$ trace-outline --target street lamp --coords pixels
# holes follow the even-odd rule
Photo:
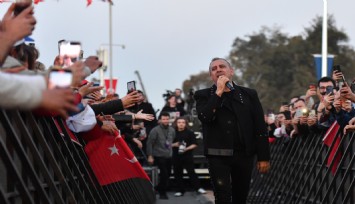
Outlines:
[[[101,47],[104,45],[108,45],[109,47],[109,62],[108,66],[106,62],[106,64],[109,68],[110,82],[110,88],[113,89],[113,80],[112,61],[112,52],[113,54],[112,47],[115,46],[119,46],[123,49],[125,49],[125,46],[120,44],[113,44],[112,39],[112,8],[113,4],[111,1],[109,4],[109,43],[107,44],[102,44],[100,47],[100,48],[102,51]],[[103,70],[101,69],[102,71],[100,72],[101,82],[99,83],[103,84]]]

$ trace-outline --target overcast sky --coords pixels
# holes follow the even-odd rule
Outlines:
[[[173,90],[182,86],[182,82],[192,75],[208,69],[208,65],[212,57],[225,57],[229,54],[233,40],[237,37],[244,37],[249,34],[259,31],[262,26],[277,26],[282,28],[281,30],[291,36],[301,34],[304,30],[317,15],[322,17],[323,9],[323,0],[317,0],[216,0],[113,0],[113,44],[124,44],[127,48],[113,47],[113,62],[114,76],[119,78],[118,89],[120,96],[126,95],[126,81],[137,80],[134,70],[140,72],[149,99],[155,109],[161,109],[164,104],[162,95],[167,90]],[[86,7],[86,0],[44,0],[46,1],[35,6],[35,13],[38,23],[32,37],[36,40],[36,45],[39,49],[41,54],[40,59],[47,66],[53,63],[54,57],[58,54],[57,41],[63,39],[81,41],[84,51],[84,56],[95,54],[100,45],[109,43],[109,5],[99,0],[93,0],[92,6]],[[355,0],[330,0],[328,3],[329,13],[334,15],[337,27],[342,29],[349,35],[351,45],[354,46],[355,29],[353,19]],[[0,7],[2,15],[10,4],[4,2]]]

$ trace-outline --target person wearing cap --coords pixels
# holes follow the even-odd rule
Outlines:
[[[202,123],[205,155],[209,164],[209,171],[215,197],[215,204],[241,204],[246,203],[254,162],[255,155],[257,157],[257,167],[260,173],[267,173],[270,167],[270,156],[268,138],[268,134],[264,119],[263,110],[256,91],[248,88],[237,85],[232,82],[232,78],[234,74],[234,70],[228,61],[222,58],[213,58],[209,66],[209,72],[214,85],[209,88],[196,91],[195,94],[196,106],[198,117]]]

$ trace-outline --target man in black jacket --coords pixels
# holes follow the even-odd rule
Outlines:
[[[269,161],[270,157],[267,131],[263,115],[263,110],[255,90],[239,86],[232,82],[232,78],[234,71],[229,62],[222,58],[214,58],[210,64],[209,70],[211,79],[215,84],[210,88],[200,90],[195,93],[196,107],[198,114],[203,126],[204,146],[205,154],[209,164],[209,171],[212,181],[216,204],[237,204],[246,203],[254,160],[254,156],[257,155],[257,167],[260,173],[267,173],[270,167]]]

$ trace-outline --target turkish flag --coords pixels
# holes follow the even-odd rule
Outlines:
[[[102,130],[100,126],[96,125],[91,131],[80,134],[86,142],[85,151],[89,159],[90,164],[101,186],[106,185],[120,181],[132,178],[142,178],[151,181],[126,143],[123,139],[118,132],[114,135],[109,134],[109,133]]]
[[[331,170],[332,174],[334,175],[341,159],[342,155],[341,151],[340,153],[339,151],[337,155],[335,155],[340,145],[340,137],[338,136],[339,128],[340,130],[340,125],[339,125],[336,120],[327,131],[323,139],[323,142],[326,146],[331,147],[331,145],[335,139],[335,141],[334,145],[331,150],[330,148],[330,153],[327,162],[327,163],[328,168],[333,160],[334,160],[333,166]]]
[[[112,94],[116,93],[116,87],[118,80],[117,78],[113,78],[112,81],[112,86],[114,87],[111,87],[110,79],[105,79],[104,81],[106,89],[106,93]]]

